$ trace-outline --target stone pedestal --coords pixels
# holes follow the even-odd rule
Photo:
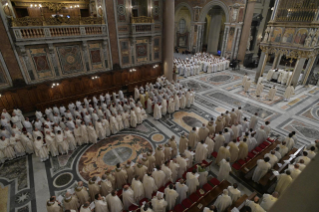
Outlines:
[[[250,35],[250,29],[254,11],[256,0],[248,0],[248,1],[245,13],[244,25],[243,25],[241,37],[239,47],[237,58],[243,62],[243,60],[244,60],[247,47],[248,38]]]
[[[175,14],[174,16],[175,10],[175,1],[173,0],[164,0],[164,47],[163,56],[164,62],[163,60],[164,66],[164,73],[165,77],[169,80],[173,80],[173,64],[174,44],[174,32]]]

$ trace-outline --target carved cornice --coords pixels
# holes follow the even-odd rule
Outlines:
[[[310,50],[295,49],[280,47],[268,46],[264,45],[260,45],[260,49],[267,54],[273,54],[278,55],[282,54],[286,56],[288,58],[296,58],[294,59],[301,58],[309,58],[314,57],[319,54],[319,49],[313,50],[314,49]]]

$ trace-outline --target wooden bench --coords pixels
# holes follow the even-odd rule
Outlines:
[[[225,189],[232,184],[225,180],[220,183],[220,184],[210,191],[210,193],[204,196],[200,201],[195,204],[190,208],[186,211],[189,212],[200,212],[217,198],[222,192]],[[202,207],[200,208],[198,208],[198,205],[202,205]]]
[[[279,141],[275,141],[267,147],[255,157],[248,162],[240,169],[241,173],[243,173],[244,174],[246,179],[250,179],[252,177],[253,173],[254,170],[257,165],[257,161],[264,158],[264,155],[270,152],[280,143]]]
[[[257,196],[257,192],[253,192],[250,196],[241,203],[237,208],[239,211],[243,211],[242,210],[245,205],[246,200],[252,200]]]

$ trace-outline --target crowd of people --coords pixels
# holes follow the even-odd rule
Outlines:
[[[28,154],[35,154],[39,157],[41,161],[46,161],[50,155],[54,157],[61,154],[67,154],[69,150],[73,150],[79,146],[87,144],[93,144],[106,137],[115,134],[124,129],[137,127],[140,124],[148,117],[147,113],[152,114],[157,121],[164,115],[189,107],[194,103],[194,92],[186,88],[178,82],[170,82],[164,77],[159,77],[155,84],[148,83],[144,86],[134,88],[134,96],[126,98],[121,90],[116,93],[108,94],[110,93],[102,94],[98,97],[94,96],[92,99],[84,98],[83,102],[79,100],[68,104],[67,108],[63,105],[46,108],[43,115],[41,111],[35,111],[35,120],[30,121],[28,117],[25,118],[21,110],[17,108],[12,111],[12,117],[4,108],[1,117],[0,163]]]
[[[182,134],[178,144],[173,135],[165,145],[158,145],[154,153],[150,151],[139,156],[136,164],[130,161],[121,164],[117,164],[115,170],[107,170],[101,179],[97,176],[92,177],[88,183],[88,189],[84,187],[81,181],[73,194],[67,193],[62,202],[65,209],[77,211],[80,206],[80,212],[91,211],[93,201],[97,212],[119,212],[123,210],[128,210],[132,207],[138,208],[142,211],[157,212],[172,210],[176,204],[180,204],[183,200],[207,183],[209,174],[207,165],[205,161],[217,153],[215,164],[219,166],[219,172],[217,178],[220,181],[227,179],[231,170],[231,163],[241,159],[246,159],[249,152],[267,139],[271,130],[268,120],[257,130],[258,120],[258,114],[256,114],[248,121],[239,107],[237,110],[227,111],[219,116],[215,122],[213,118],[198,129],[194,128],[187,134]],[[280,145],[263,159],[258,161],[256,170],[254,171],[253,180],[257,182],[291,149],[297,141],[296,132],[291,132]],[[287,180],[283,174],[278,177],[276,191],[271,195],[265,193],[260,203],[259,197],[245,203],[248,212],[252,208],[261,208],[257,211],[267,211],[274,203],[287,186]],[[226,189],[211,206],[204,208],[204,211],[223,211],[241,196],[238,185],[234,184]],[[302,156],[296,159],[296,164],[285,172],[293,172],[294,179],[298,174],[297,169],[303,169],[315,155],[315,147],[311,146],[309,150],[304,152]],[[47,204],[49,212],[52,205],[62,207],[55,201],[55,197],[51,197]],[[262,162],[266,163],[267,169],[262,168]],[[194,163],[198,165],[190,171]],[[122,195],[117,195],[119,190]],[[68,202],[71,197],[72,203]],[[317,146],[319,141],[315,141]]]
[[[229,67],[229,61],[224,58],[218,58],[213,56],[213,55],[206,53],[196,53],[195,55],[190,58],[191,59],[187,58],[185,60],[181,59],[174,59],[174,64],[177,71],[180,76],[184,76],[186,78],[190,76],[200,75],[200,72],[209,73],[213,73],[225,70]]]

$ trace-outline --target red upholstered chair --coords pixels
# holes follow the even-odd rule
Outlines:
[[[139,201],[139,205],[143,205],[143,202],[147,202],[145,203],[149,202],[148,198],[143,198],[143,199]]]
[[[204,197],[207,192],[204,192],[206,191],[202,189],[198,189],[196,192],[196,193],[200,198],[200,199]]]
[[[245,159],[246,163],[247,163],[252,159],[248,157]]]
[[[133,205],[129,206],[128,210],[131,211],[137,211],[135,212],[139,211],[139,206],[138,206],[131,204]]]
[[[192,202],[195,203],[198,201],[199,201],[200,197],[200,196],[197,195],[195,191],[194,193],[192,193],[189,197]]]
[[[269,142],[265,141],[261,144],[265,144],[263,145],[268,146],[271,144]]]
[[[265,149],[267,146],[262,143],[263,144],[261,144],[258,146],[262,149]]]
[[[213,178],[208,182],[210,182],[215,186],[220,184],[220,181],[218,179],[214,178]]]
[[[259,147],[257,147],[253,150],[259,153],[263,150]]]
[[[276,140],[269,138],[267,138],[267,142],[268,141],[272,143]]]
[[[233,163],[232,166],[235,170],[241,170],[239,169],[243,166],[238,163]]]
[[[211,191],[213,188],[212,186],[207,183],[203,185],[203,189],[207,192]]]
[[[218,153],[217,152],[213,152],[211,155],[215,158],[217,158]]]
[[[123,190],[121,189],[122,190],[118,190],[117,195],[120,199],[122,196],[122,194]]]
[[[178,212],[183,212],[184,211],[184,207],[180,204],[177,205],[173,208],[175,209],[171,211]]]
[[[163,186],[159,188],[158,191],[160,192],[164,192],[164,191],[166,187]]]
[[[189,208],[187,209],[191,208],[192,204],[193,206],[193,202],[189,199],[187,198],[182,201],[182,206],[183,204],[184,208]]]
[[[252,151],[253,152],[250,152],[248,153],[248,157],[252,159],[253,158],[257,155]]]
[[[156,193],[156,191],[152,193],[152,199],[155,195],[156,196],[157,191]]]
[[[238,163],[242,166],[247,162],[242,159],[240,159],[236,162]]]
[[[166,188],[167,187],[171,184],[173,183],[170,181],[164,186]]]

